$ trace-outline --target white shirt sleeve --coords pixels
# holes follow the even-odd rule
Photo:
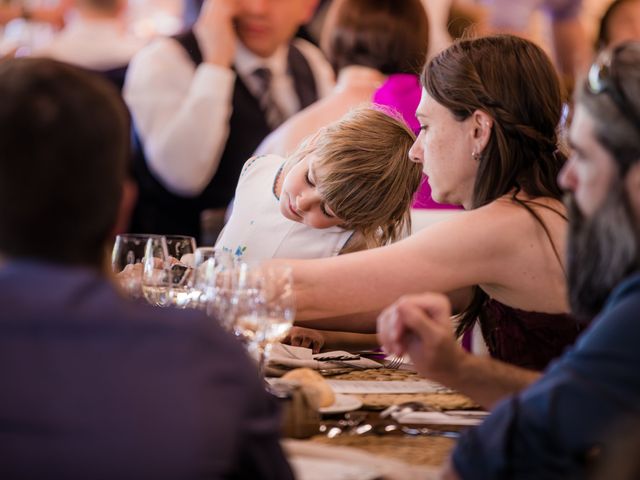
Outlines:
[[[164,38],[156,41],[140,51],[132,60],[128,72],[123,93],[144,146],[149,169],[168,191],[183,196],[196,196],[204,190],[217,171],[229,131],[235,73],[230,69],[203,63],[196,68],[180,44],[172,39]]]

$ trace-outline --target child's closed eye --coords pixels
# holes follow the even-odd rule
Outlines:
[[[311,180],[309,175],[309,171],[308,169],[305,175],[305,179],[306,183],[310,186],[315,187],[315,185]]]
[[[327,217],[332,219],[336,218],[336,217],[330,209],[323,203],[320,204],[320,209],[323,215]],[[308,185],[312,187],[316,186],[314,182],[312,180],[310,176],[310,170],[307,170],[306,174],[305,175],[305,180]]]

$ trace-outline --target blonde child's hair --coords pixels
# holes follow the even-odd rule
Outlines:
[[[323,171],[317,179],[317,187],[326,204],[337,217],[344,220],[343,228],[352,230],[356,233],[341,253],[345,253],[382,246],[402,238],[411,229],[410,208],[415,192],[419,188],[422,176],[421,165],[409,160],[409,151],[416,137],[406,124],[390,112],[385,112],[378,108],[369,107],[355,109],[336,122],[322,129],[304,142],[288,160],[294,164],[310,154],[315,156],[314,169]]]

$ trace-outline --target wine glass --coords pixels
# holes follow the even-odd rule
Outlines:
[[[112,270],[116,277],[117,282],[128,295],[133,298],[140,298],[143,296],[142,289],[142,279],[143,267],[142,263],[144,258],[147,241],[151,238],[161,239],[160,235],[140,234],[128,234],[117,234],[112,251],[111,260]]]
[[[263,282],[261,271],[257,268],[253,267],[246,263],[241,262],[236,267],[230,279],[231,283],[230,313],[232,330],[237,337],[250,349],[257,344],[257,338],[260,328],[261,306],[263,302]]]
[[[172,305],[180,308],[185,308],[191,305],[191,283],[192,269],[194,261],[194,253],[196,249],[196,243],[194,238],[189,236],[175,235],[165,235],[167,245],[168,259],[168,264],[167,266],[170,285],[168,292],[168,305]]]
[[[168,252],[169,256],[174,258],[180,262],[187,263],[192,266],[191,256],[196,252],[196,242],[194,237],[178,235],[164,235],[166,239]],[[185,258],[185,254],[190,256]]]
[[[166,239],[163,237],[156,238],[150,237],[146,243],[143,263],[142,286],[142,291],[145,298],[152,305],[163,307],[167,306],[171,303],[170,292],[172,285],[172,277],[171,266],[167,249]]]
[[[291,267],[284,265],[263,265],[260,269],[262,273],[264,306],[263,310],[264,314],[261,340],[265,358],[268,358],[272,345],[284,339],[293,325],[296,310],[293,286],[293,276]]]
[[[260,371],[263,372],[265,363],[268,357],[273,344],[283,339],[292,327],[295,316],[295,299],[293,291],[292,270],[287,266],[280,266],[262,265],[254,268],[242,263],[237,276],[238,284],[233,296],[234,320],[234,331],[247,345],[249,349],[257,358]]]
[[[198,308],[206,309],[208,314],[213,314],[209,307],[215,300],[219,290],[227,284],[228,286],[230,278],[226,280],[221,276],[226,275],[228,278],[233,269],[234,259],[230,252],[219,248],[211,247],[200,247],[196,249],[194,256],[194,268],[191,297],[193,307]]]

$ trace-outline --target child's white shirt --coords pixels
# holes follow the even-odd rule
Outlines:
[[[237,187],[231,216],[217,240],[216,246],[229,251],[242,260],[250,262],[278,258],[306,259],[327,257],[337,255],[353,233],[336,226],[325,229],[315,229],[301,223],[290,220],[283,216],[279,208],[279,201],[274,192],[275,180],[285,160],[276,154],[250,158],[244,165]]]

